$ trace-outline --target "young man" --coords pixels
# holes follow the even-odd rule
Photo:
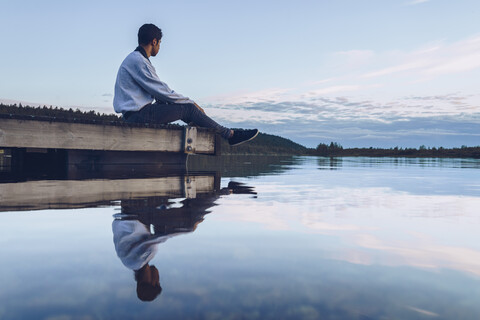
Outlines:
[[[152,24],[144,24],[138,31],[138,46],[135,51],[129,54],[122,63],[118,72],[115,85],[114,108],[117,113],[122,113],[126,122],[135,123],[147,123],[164,124],[178,120],[182,120],[186,123],[193,123],[201,127],[213,128],[233,146],[251,140],[257,136],[258,130],[234,130],[221,126],[205,114],[204,110],[192,100],[170,89],[167,84],[159,79],[149,58],[158,54],[162,37],[162,30]]]

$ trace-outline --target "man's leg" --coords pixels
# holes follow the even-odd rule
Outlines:
[[[200,127],[211,128],[215,129],[223,138],[228,139],[231,135],[231,130],[218,124],[212,119],[202,112],[193,104],[154,103],[146,106],[130,115],[126,120],[127,122],[134,123],[144,123],[165,124],[179,120],[189,123],[192,122]]]

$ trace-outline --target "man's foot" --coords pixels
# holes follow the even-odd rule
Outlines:
[[[259,132],[256,128],[252,130],[235,130],[232,137],[229,138],[228,141],[231,146],[235,146],[253,139],[257,136]]]

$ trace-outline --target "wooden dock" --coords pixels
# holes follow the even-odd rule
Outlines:
[[[175,127],[171,126],[167,128],[155,127],[143,127],[136,125],[111,125],[103,123],[96,124],[92,123],[82,123],[41,120],[20,118],[9,118],[1,117],[0,122],[0,147],[53,149],[119,151],[148,151],[215,154],[215,133],[209,129],[193,127]]]
[[[65,167],[66,171],[105,170],[112,166],[127,166],[144,165],[149,166],[153,169],[161,167],[165,169],[185,164],[187,154],[194,154],[217,155],[219,151],[218,135],[211,129],[170,125],[166,126],[130,125],[122,122],[104,123],[65,121],[50,118],[16,117],[0,115],[0,171],[21,172],[35,166],[48,171],[49,166],[56,168]]]

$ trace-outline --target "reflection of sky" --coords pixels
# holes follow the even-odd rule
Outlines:
[[[283,176],[269,177],[255,185],[259,196],[255,202],[228,198],[222,199],[234,207],[228,214],[214,215],[214,219],[229,219],[258,223],[269,229],[333,235],[339,238],[344,245],[340,248],[332,248],[329,257],[362,264],[405,265],[432,268],[450,268],[480,274],[480,243],[476,241],[480,218],[477,213],[480,206],[480,200],[477,182],[471,179],[479,169],[464,169],[452,166],[427,167],[424,163],[398,166],[384,163],[372,168],[351,160],[347,159],[338,170],[315,172],[317,166],[312,162]]]
[[[319,163],[314,159],[291,167],[285,174],[234,179],[254,187],[259,196],[233,194],[220,197],[195,232],[180,236],[161,244],[152,262],[159,270],[163,292],[157,300],[149,304],[141,303],[136,297],[132,271],[124,267],[115,253],[111,228],[113,214],[119,212],[119,207],[1,213],[0,292],[0,319],[77,317],[114,319],[153,316],[157,318],[186,318],[201,314],[204,318],[223,319],[243,314],[247,318],[278,319],[278,315],[293,319],[339,318],[343,319],[376,318],[421,319],[432,317],[439,319],[476,319],[480,311],[477,302],[480,297],[480,245],[478,241],[480,194],[474,187],[476,169],[463,169],[456,165],[429,166],[381,164],[373,167],[346,158],[335,170],[319,170]]]
[[[430,195],[434,194],[443,195],[465,195],[480,196],[480,182],[472,178],[479,174],[480,164],[479,160],[465,159],[423,159],[393,158],[343,158],[331,160],[327,158],[318,158],[317,163],[318,169],[322,170],[318,184],[329,187],[346,185],[357,188],[374,187],[383,187],[418,195]],[[332,169],[341,170],[341,172],[330,173],[324,169]]]

